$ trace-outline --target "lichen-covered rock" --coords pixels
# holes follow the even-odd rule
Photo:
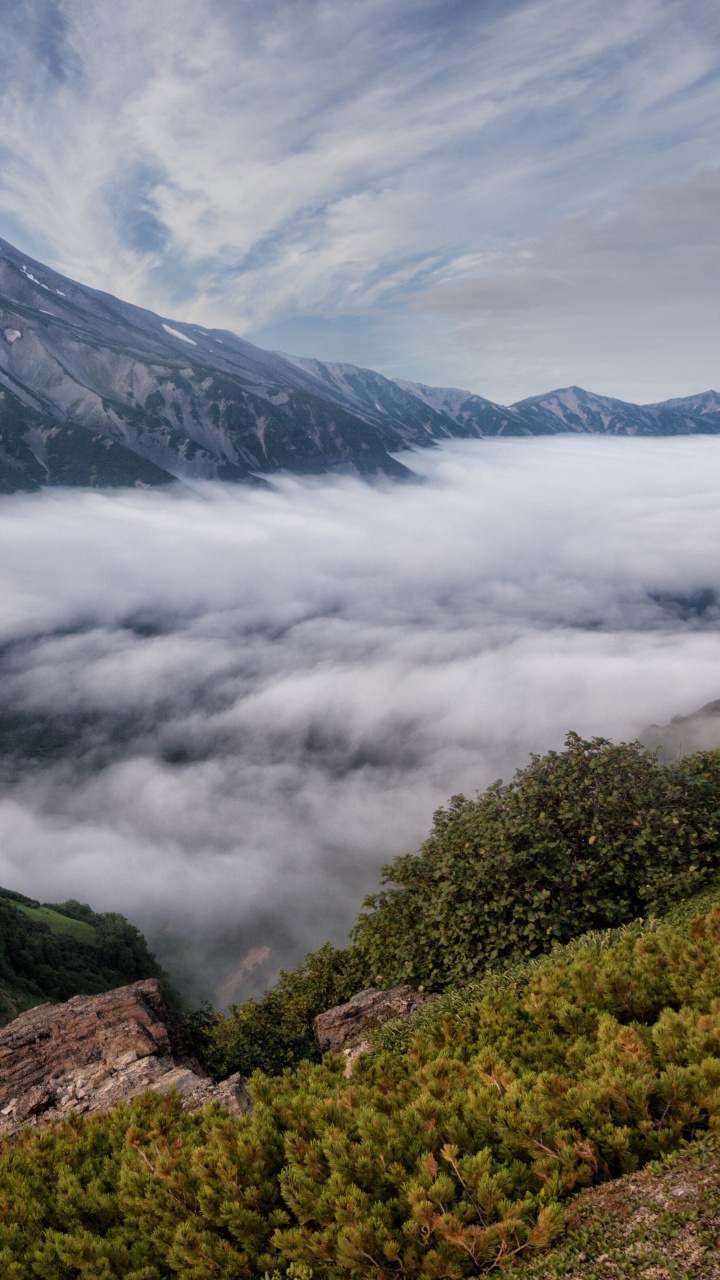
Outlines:
[[[316,1023],[320,1046],[323,1052],[344,1053],[347,1062],[346,1075],[350,1073],[354,1060],[369,1048],[368,1035],[374,1029],[410,1015],[433,996],[406,985],[385,991],[369,989],[359,993],[343,1004],[337,1006],[317,1016]]]
[[[248,1112],[252,1104],[243,1079],[239,1074],[215,1086],[189,1054],[181,1024],[156,979],[148,979],[95,996],[77,996],[63,1004],[44,1004],[25,1013],[0,1030],[0,1136],[10,1136],[25,1124],[44,1125],[72,1113],[90,1114],[107,1110],[148,1090],[165,1093],[174,1088],[182,1094],[184,1110],[193,1111],[213,1101],[221,1102],[235,1116]]]

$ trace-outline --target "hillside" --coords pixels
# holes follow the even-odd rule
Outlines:
[[[636,925],[612,934],[593,934],[513,973],[492,975],[452,999],[425,1006],[401,1048],[383,1042],[358,1062],[349,1082],[337,1057],[271,1079],[256,1073],[249,1083],[255,1109],[238,1121],[216,1107],[188,1117],[179,1096],[147,1096],[106,1115],[71,1119],[38,1135],[32,1132],[0,1147],[0,1259],[10,1280],[33,1274],[66,1280],[101,1275],[129,1280],[289,1277],[317,1280],[470,1277],[527,1259],[527,1276],[571,1275],[563,1260],[610,1262],[622,1243],[623,1216],[616,1211],[604,1245],[602,1217],[583,1228],[582,1206],[572,1207],[574,1193],[630,1173],[720,1124],[720,1032],[716,994],[720,981],[720,907],[697,916]],[[703,1198],[703,1183],[715,1167],[711,1157],[687,1158],[680,1211]],[[576,1234],[561,1243],[565,1254],[542,1253],[562,1236],[567,1205]],[[669,1238],[683,1221],[663,1215],[660,1225]],[[706,1248],[714,1218],[697,1243]]]
[[[647,1280],[673,1280],[676,1276],[696,1280],[720,1280],[720,1123],[714,1122],[711,1134],[703,1131],[640,1170],[587,1189],[569,1201],[564,1217],[564,1231],[550,1249],[510,1267],[505,1273],[510,1280],[598,1280],[609,1277],[624,1280],[645,1276]],[[707,892],[671,910],[670,919],[682,929],[691,926],[692,917],[713,904],[720,906],[720,881]]]
[[[536,757],[507,784],[497,783],[475,799],[456,796],[435,814],[432,829],[418,854],[397,856],[383,871],[383,888],[366,900],[347,948],[321,947],[261,999],[250,1000],[224,1014],[206,1007],[192,1015],[196,1049],[213,1074],[258,1069],[274,1074],[305,1060],[320,1061],[315,1016],[365,988],[390,988],[407,983],[432,992],[452,991],[495,971],[526,962],[588,931],[622,927],[637,918],[666,912],[674,904],[693,897],[720,872],[720,753],[704,753],[663,764],[637,744],[614,744],[602,739],[587,741],[569,733],[564,751]]]
[[[565,1237],[551,1252],[506,1272],[508,1280],[610,1280],[631,1280],[645,1275],[646,1280],[671,1280],[675,1277],[691,1277],[695,1280],[717,1280],[720,1275],[720,1147],[717,1137],[708,1136],[636,1173],[581,1193],[567,1210]]]
[[[391,457],[391,452],[452,435],[474,434],[383,378],[385,397],[382,405],[356,387],[328,383],[326,375],[284,356],[258,348],[231,333],[166,319],[65,278],[0,241],[0,387],[4,388],[0,414],[0,490],[35,489],[40,483],[113,485],[166,483],[177,476],[243,481],[262,471],[321,472],[339,468],[363,475],[408,476],[408,471]]]
[[[153,486],[180,478],[254,482],[263,474],[340,472],[373,477],[409,478],[410,472],[392,455],[449,438],[554,434],[560,432],[642,435],[713,433],[720,431],[720,396],[711,391],[662,404],[637,406],[570,387],[504,407],[463,389],[434,387],[388,378],[372,370],[264,351],[234,334],[160,316],[70,280],[0,241],[0,493],[37,489],[41,485]]]
[[[497,784],[473,801],[457,796],[436,815],[433,830],[418,855],[400,857],[385,870],[385,888],[368,900],[348,949],[322,948],[264,998],[220,1016],[207,1009],[185,1023],[219,1075],[235,1053],[248,1073],[252,1112],[235,1119],[220,1105],[187,1115],[181,1095],[146,1095],[104,1114],[77,1116],[0,1143],[0,1264],[8,1279],[89,1280],[99,1275],[125,1280],[265,1280],[461,1279],[512,1268],[519,1277],[674,1274],[650,1268],[693,1258],[700,1276],[713,1277],[711,1245],[717,1236],[716,1147],[704,1138],[720,1129],[720,754],[707,752],[663,765],[637,745],[569,737],[564,752],[537,757],[508,784]],[[401,973],[440,992],[407,1019],[380,1027],[348,1077],[344,1057],[318,1054],[307,1038],[313,1008],[343,987],[356,991],[373,974],[393,979]],[[7,907],[37,929],[39,903]],[[60,907],[48,912],[95,925],[95,919]],[[670,1243],[658,1260],[657,1233]],[[265,1073],[249,1056],[267,1056]]]
[[[138,979],[165,976],[149,951],[143,935],[121,915],[114,913],[96,913],[87,905],[74,901],[58,904],[43,904],[14,891],[0,888],[0,1025],[7,1023],[20,1013],[46,1000],[65,1000],[74,995],[99,993]]]

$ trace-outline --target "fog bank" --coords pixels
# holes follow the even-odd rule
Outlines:
[[[350,479],[281,479],[271,492],[213,485],[159,492],[55,491],[0,500],[0,768],[0,883],[49,901],[76,896],[101,909],[120,909],[144,927],[187,990],[224,1000],[241,998],[327,938],[341,943],[382,862],[420,844],[436,807],[456,791],[474,792],[526,763],[530,752],[561,746],[566,730],[624,738],[720,696],[720,447],[715,439],[557,439],[463,442],[403,457],[425,483],[371,487]]]

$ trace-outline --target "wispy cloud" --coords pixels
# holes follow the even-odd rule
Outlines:
[[[504,5],[371,0],[352,6],[321,0],[233,3],[223,0],[131,0],[112,8],[96,0],[47,0],[6,9],[2,54],[0,231],[65,272],[159,310],[252,333],[268,343],[288,338],[303,353],[358,359],[379,354],[385,371],[439,381],[461,380],[489,393],[527,391],[521,372],[531,362],[541,389],[551,371],[536,316],[544,301],[539,291],[492,345],[480,327],[458,356],[454,327],[438,323],[436,288],[489,260],[517,253],[567,219],[590,218],[599,201],[632,202],[637,190],[697,177],[716,146],[720,105],[717,78],[720,23],[715,6],[662,0],[522,0]],[[639,347],[640,381],[659,377],[659,364]],[[583,350],[608,330],[604,311]],[[602,367],[599,389],[611,389],[612,369]],[[321,322],[345,319],[328,336]],[[327,348],[309,350],[302,337]]]
[[[461,789],[470,794],[527,762],[529,752],[561,746],[566,730],[626,738],[719,696],[720,503],[715,440],[557,439],[463,443],[411,456],[427,483],[373,488],[351,480],[283,481],[274,493],[210,485],[164,493],[54,491],[5,499],[0,509],[0,703],[0,883],[53,901],[73,896],[132,915],[173,955],[174,938],[195,989],[214,990],[240,970],[250,948],[272,948],[265,962],[245,971],[245,992],[326,939],[341,940],[384,861],[420,844],[436,806]]]

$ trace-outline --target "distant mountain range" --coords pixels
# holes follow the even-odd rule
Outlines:
[[[714,700],[689,715],[675,715],[669,723],[661,726],[653,724],[647,727],[639,736],[644,745],[653,750],[658,751],[660,759],[666,761],[674,760],[702,751],[720,751],[720,700]]]
[[[314,473],[337,471],[370,476],[406,477],[409,473],[391,454],[449,438],[542,435],[571,432],[654,436],[720,432],[720,395],[713,391],[652,405],[633,405],[571,387],[503,406],[466,391],[388,379],[372,370],[267,352],[225,330],[213,330],[162,317],[65,278],[0,240],[0,493],[35,489],[45,485],[155,485],[186,477],[250,482],[271,472]]]

